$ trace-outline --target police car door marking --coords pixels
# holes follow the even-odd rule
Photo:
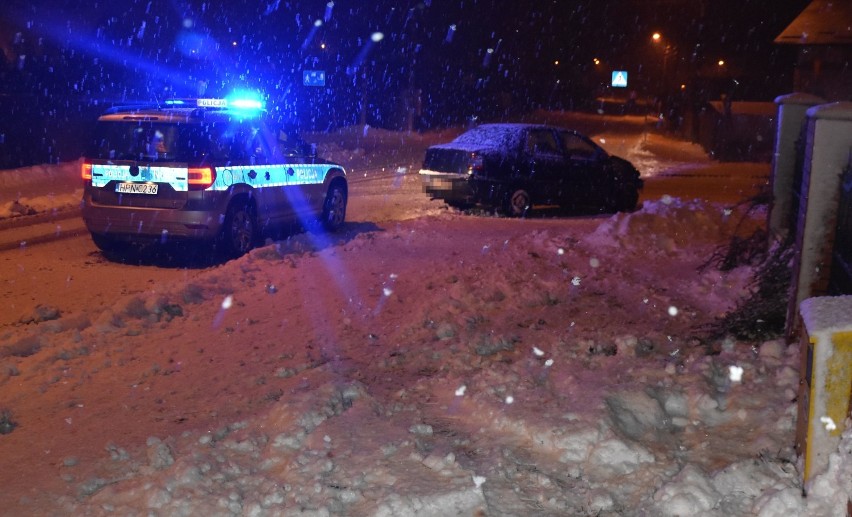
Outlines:
[[[327,164],[306,165],[283,164],[274,164],[266,166],[232,166],[221,170],[223,174],[217,174],[216,180],[210,190],[225,190],[236,183],[246,183],[258,188],[316,184],[323,183],[326,172],[334,166]],[[249,178],[249,172],[258,169],[264,172],[262,177]]]

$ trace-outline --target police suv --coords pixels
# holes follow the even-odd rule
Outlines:
[[[280,126],[270,122],[261,102],[251,99],[226,99],[177,99],[151,106],[114,107],[99,117],[91,145],[83,160],[82,177],[85,182],[82,209],[83,218],[95,244],[105,252],[127,242],[194,240],[210,242],[230,256],[239,256],[251,249],[263,234],[286,223],[296,223],[309,228],[314,222],[329,232],[339,229],[344,223],[348,197],[348,184],[343,166],[318,158],[314,149]]]

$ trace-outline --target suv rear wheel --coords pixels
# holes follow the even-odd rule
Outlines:
[[[240,256],[246,253],[253,248],[257,238],[257,227],[256,216],[254,208],[250,203],[240,202],[236,202],[229,207],[225,219],[224,226],[222,230],[221,242],[224,250],[228,255],[235,256]]]

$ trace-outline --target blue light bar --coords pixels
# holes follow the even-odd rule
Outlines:
[[[264,104],[262,100],[262,96],[257,92],[251,90],[241,89],[233,91],[226,97],[229,108],[241,111],[259,111],[264,109]]]
[[[229,106],[234,108],[241,109],[259,110],[263,108],[263,104],[261,101],[253,99],[238,98],[231,100],[228,104]]]

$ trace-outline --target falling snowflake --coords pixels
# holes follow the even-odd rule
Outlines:
[[[462,385],[455,390],[455,396],[462,396],[465,394],[466,390],[466,386],[464,385]]]
[[[576,276],[572,278],[571,283],[575,286],[579,286],[581,282],[581,280],[579,276]]]
[[[677,307],[674,306],[670,306],[668,309],[668,314],[673,317],[677,315],[678,314],[678,310]]]
[[[533,347],[533,352],[536,356],[540,357],[544,355],[544,352],[538,348],[537,347]]]
[[[742,367],[733,365],[729,367],[729,377],[732,382],[741,382],[744,371]]]
[[[224,298],[222,302],[221,307],[223,310],[227,310],[231,308],[233,304],[233,295],[229,295]]]

